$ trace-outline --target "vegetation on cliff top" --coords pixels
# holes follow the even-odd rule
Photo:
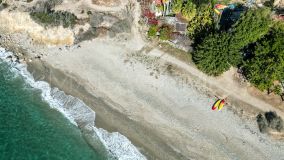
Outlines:
[[[45,26],[58,26],[62,25],[65,28],[69,27],[73,27],[76,23],[77,18],[74,14],[67,11],[56,11],[52,9],[57,5],[61,4],[64,1],[62,0],[49,0],[47,1],[38,1],[34,8],[33,9],[30,13],[31,18],[37,22],[38,23]]]
[[[35,21],[40,23],[44,25],[45,26],[58,26],[62,25],[65,28],[69,27],[73,27],[76,23],[76,19],[77,19],[75,15],[69,12],[65,11],[56,11],[51,10],[51,11],[33,12],[30,13],[31,16]]]

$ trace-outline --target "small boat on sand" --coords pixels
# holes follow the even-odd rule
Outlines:
[[[222,99],[218,107],[219,112],[222,108],[223,108],[225,104],[225,100],[223,99]]]
[[[220,99],[218,99],[214,104],[212,107],[212,110],[216,110],[220,104],[222,100]]]

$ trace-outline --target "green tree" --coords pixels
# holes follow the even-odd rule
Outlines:
[[[262,39],[257,45],[254,53],[254,57],[244,62],[243,69],[245,75],[248,80],[254,85],[261,90],[266,90],[272,87],[275,81],[280,81],[284,79],[284,32],[280,30],[273,30],[271,34]]]
[[[196,50],[193,54],[193,60],[199,69],[206,73],[210,75],[217,76],[226,71],[230,68],[230,63],[229,65],[228,60],[230,56],[228,53],[229,49],[229,45],[230,35],[227,33],[224,33],[220,34],[211,34],[207,37],[205,38],[201,44],[197,46]]]
[[[241,16],[241,17],[233,27],[232,32],[233,32],[233,36],[231,42],[231,47],[236,48],[234,49],[239,50],[243,48],[249,44],[252,43],[256,42],[257,40],[261,38],[268,33],[271,23],[272,25],[270,18],[270,13],[271,13],[269,8],[261,8],[257,9],[250,9]]]
[[[182,9],[183,5],[183,0],[174,0],[173,3],[172,7],[172,11],[176,14],[180,13]]]
[[[211,8],[208,7],[208,5],[204,5],[199,8],[197,13],[195,17],[189,22],[187,30],[187,33],[190,38],[194,38],[195,36],[200,34],[200,32],[207,30],[212,27],[213,23],[213,19],[212,15]]]
[[[244,47],[250,44],[255,42],[263,37],[268,33],[271,27],[270,10],[266,8],[262,8],[260,9],[251,9],[244,13],[230,31],[217,34],[212,34],[204,38],[203,41],[194,49],[196,50],[193,54],[193,59],[197,66],[199,68],[207,74],[216,76],[219,75],[230,68],[231,65],[236,66],[241,65],[243,57],[241,51]],[[189,25],[188,32],[195,35],[200,27],[198,22],[199,14],[193,18],[192,22],[194,20],[193,26]],[[207,21],[203,21],[202,19],[203,25],[210,22]],[[207,14],[204,10],[202,14]],[[201,16],[202,18],[205,16]]]
[[[242,59],[241,50],[248,45],[255,42],[260,39],[269,32],[272,23],[270,17],[270,13],[271,13],[269,8],[262,8],[258,9],[250,9],[244,13],[241,17],[232,28],[232,33],[233,35],[230,41],[230,49],[229,51],[230,57],[228,61],[231,65],[236,66],[242,63]]]
[[[189,0],[188,0],[182,9],[181,14],[182,12],[182,16],[187,20],[190,21],[195,17],[196,13],[196,5],[192,2]]]

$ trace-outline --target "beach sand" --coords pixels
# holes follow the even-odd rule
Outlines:
[[[75,45],[63,47],[72,43],[76,32],[70,29],[54,28],[47,30],[31,20],[27,13],[23,16],[22,12],[17,13],[5,11],[1,14],[3,22],[0,28],[1,34],[12,33],[1,40],[6,48],[13,51],[11,45],[18,49],[22,47],[26,50],[27,54],[21,54],[29,66],[29,70],[37,80],[44,80],[68,94],[77,97],[82,100],[96,112],[96,126],[103,128],[111,132],[118,132],[126,136],[149,159],[171,160],[206,159],[218,160],[235,159],[264,160],[278,160],[284,157],[284,140],[276,140],[266,134],[260,134],[255,118],[259,112],[272,110],[284,118],[283,109],[277,108],[263,100],[250,94],[246,86],[241,86],[232,79],[235,73],[233,69],[216,78],[207,76],[196,68],[193,64],[183,62],[173,57],[164,49],[144,40],[139,22],[141,14],[139,4],[135,1],[123,0],[120,6],[110,7],[92,5],[90,0],[83,0],[76,3],[67,3],[57,6],[57,9],[67,10],[79,14],[82,8],[87,8],[97,12],[110,13],[121,18],[133,18],[131,33],[119,33],[113,38],[101,37]],[[216,97],[228,97],[228,103],[221,112],[211,110],[212,104],[218,99]],[[38,40],[47,39],[41,43],[46,45],[35,48],[34,43]],[[132,12],[125,14],[126,4],[130,3],[127,8],[132,8]],[[65,44],[60,47],[45,47],[53,44]],[[23,38],[17,34],[24,35],[28,38]],[[70,39],[67,44],[65,39]],[[103,28],[106,23],[102,23]]]
[[[73,96],[80,98],[96,112],[96,125],[112,132],[117,131],[129,138],[141,151],[147,158],[167,160],[180,159],[252,159],[281,159],[284,155],[284,142],[271,139],[268,135],[260,133],[253,115],[240,118],[231,107],[227,106],[220,112],[212,111],[211,107],[216,99],[208,86],[195,76],[188,74],[186,79],[178,78],[169,74],[167,70],[167,63],[161,58],[154,57],[143,53],[140,48],[108,40],[97,39],[90,42],[83,42],[80,48],[62,51],[50,48],[49,54],[40,61],[31,63],[29,69],[37,79],[45,80],[54,86]],[[253,111],[257,113],[258,109]]]

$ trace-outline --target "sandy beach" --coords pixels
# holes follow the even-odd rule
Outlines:
[[[208,88],[210,85],[203,83],[193,75],[188,75],[186,80],[171,75],[167,72],[167,68],[165,60],[156,58],[139,52],[118,43],[102,40],[93,40],[95,41],[82,43],[81,48],[65,51],[57,51],[51,50],[49,55],[43,59],[43,63],[34,62],[36,65],[30,69],[38,78],[45,80],[69,94],[78,97],[95,110],[97,116],[96,125],[110,131],[118,131],[127,137],[150,159],[281,159],[284,155],[284,145],[282,141],[273,140],[267,135],[260,133],[255,120],[255,115],[260,109],[254,109],[250,111],[244,111],[243,117],[239,117],[234,108],[228,105],[220,112],[213,112],[210,107],[216,99],[213,94]],[[153,50],[149,54],[159,54],[158,50]],[[144,57],[144,63],[140,62],[138,57]],[[241,107],[247,108],[243,104]]]
[[[197,69],[191,62],[180,57],[173,56],[177,49],[170,50],[164,46],[156,44],[146,39],[139,23],[141,13],[138,2],[121,0],[118,6],[99,6],[88,0],[82,0],[72,3],[64,2],[54,8],[60,10],[67,10],[84,18],[88,17],[87,13],[82,13],[83,9],[93,10],[93,19],[102,21],[94,25],[103,32],[87,40],[81,40],[79,31],[83,30],[86,34],[92,28],[91,24],[81,24],[73,28],[53,27],[47,29],[34,22],[26,12],[19,11],[9,12],[4,10],[0,15],[1,24],[7,25],[0,25],[0,32],[3,36],[0,43],[4,47],[11,50],[18,49],[15,53],[20,55],[21,61],[28,64],[28,68],[36,80],[43,80],[63,91],[67,94],[79,98],[96,112],[95,125],[110,132],[118,132],[125,136],[150,160],[183,160],[194,159],[201,160],[206,159],[219,160],[238,159],[261,160],[281,160],[284,156],[284,147],[283,134],[276,136],[260,133],[256,120],[257,114],[269,111],[276,111],[278,115],[284,118],[283,102],[279,99],[268,98],[262,93],[244,83],[240,83],[234,68],[218,77],[209,77]],[[218,99],[227,97],[228,103],[222,111],[212,111],[211,106]],[[121,27],[116,27],[117,22]],[[122,22],[127,23],[123,27]]]

